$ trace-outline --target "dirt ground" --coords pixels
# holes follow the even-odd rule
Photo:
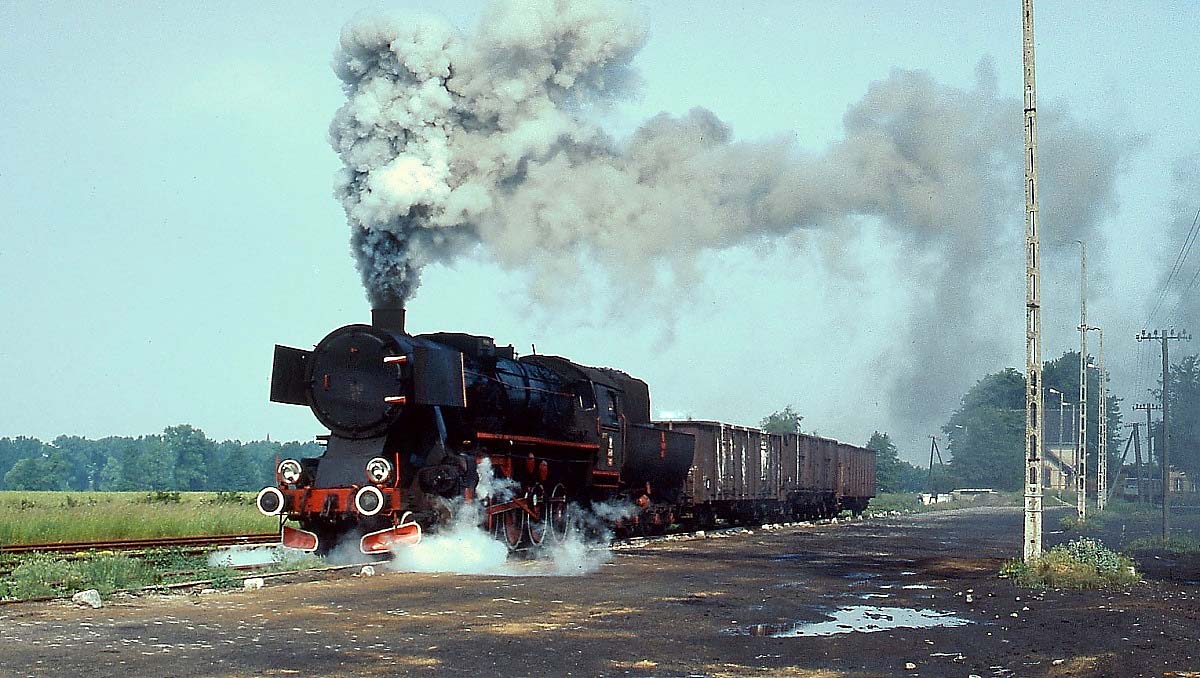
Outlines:
[[[440,674],[543,676],[891,676],[1136,676],[1200,670],[1200,562],[1158,554],[1144,556],[1151,579],[1127,592],[1024,591],[995,576],[1004,560],[1019,552],[1021,516],[1018,508],[984,508],[770,530],[723,537],[663,542],[620,550],[597,572],[583,577],[520,577],[390,573],[367,577],[345,571],[285,584],[270,579],[262,590],[117,599],[94,611],[59,602],[0,606],[0,675],[177,676],[342,676]],[[1105,528],[1114,542],[1150,528],[1111,521]],[[1059,512],[1047,513],[1048,543],[1071,536],[1055,533]],[[1200,514],[1175,518],[1177,528],[1197,530]],[[922,628],[896,626],[903,623],[939,625]]]

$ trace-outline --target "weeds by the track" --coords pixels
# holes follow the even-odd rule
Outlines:
[[[1051,548],[1040,557],[1028,563],[1017,560],[1008,561],[1001,570],[1000,576],[1010,579],[1019,586],[1038,588],[1096,589],[1129,586],[1141,580],[1132,560],[1109,549],[1096,540],[1083,538]]]
[[[1200,555],[1200,539],[1189,535],[1176,535],[1164,542],[1160,537],[1144,537],[1136,539],[1126,545],[1125,550],[1130,553],[1140,551],[1164,551],[1175,554],[1184,555]]]
[[[277,519],[260,515],[253,503],[254,493],[224,492],[46,492],[0,491],[0,544],[18,544],[148,538],[178,536],[199,536],[269,532],[278,528]]]
[[[81,590],[95,589],[105,597],[118,590],[138,590],[146,587],[163,586],[185,582],[206,581],[209,587],[218,589],[236,587],[247,573],[228,567],[210,566],[207,553],[174,548],[152,550],[137,556],[107,552],[89,552],[66,557],[62,554],[38,553],[4,556],[0,564],[0,587],[0,600],[8,600],[68,596]],[[327,565],[324,561],[312,555],[300,554],[261,567],[255,572],[264,573],[310,569]]]

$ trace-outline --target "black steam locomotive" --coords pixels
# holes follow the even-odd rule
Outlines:
[[[384,553],[395,543],[413,543],[428,528],[447,518],[448,498],[474,499],[479,464],[486,459],[496,477],[513,481],[519,489],[507,501],[486,501],[485,525],[515,549],[565,535],[568,503],[624,498],[642,507],[641,521],[670,522],[669,506],[677,504],[693,457],[693,436],[652,426],[647,384],[618,370],[580,366],[561,357],[532,355],[515,358],[513,347],[497,347],[491,337],[452,333],[410,335],[404,332],[404,310],[376,310],[371,325],[350,325],[334,330],[310,351],[276,346],[271,388],[272,401],[309,406],[329,431],[321,458],[282,460],[277,469],[278,485],[264,488],[257,497],[260,512],[295,519],[300,527],[283,526],[283,542],[290,547],[325,552],[347,535],[357,535],[363,553]]]
[[[259,511],[283,518],[282,540],[286,546],[324,553],[353,534],[363,554],[384,553],[397,543],[416,543],[424,531],[447,519],[451,499],[481,502],[484,526],[514,549],[564,538],[568,529],[567,506],[620,499],[639,509],[621,528],[655,533],[680,520],[704,526],[715,522],[832,515],[845,508],[860,512],[874,493],[874,453],[832,440],[799,434],[777,435],[716,422],[652,422],[646,383],[615,369],[586,367],[560,357],[540,355],[516,357],[512,346],[498,347],[490,337],[454,333],[406,334],[402,309],[376,309],[370,325],[350,325],[334,330],[310,351],[276,345],[271,387],[272,401],[309,406],[329,431],[321,458],[283,460],[277,467],[277,483],[258,494]],[[509,497],[474,497],[481,465],[516,491]]]

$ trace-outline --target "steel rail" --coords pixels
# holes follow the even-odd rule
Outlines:
[[[72,542],[57,542],[30,544],[0,544],[0,554],[14,554],[40,552],[69,552],[95,550],[118,550],[122,551],[151,549],[158,548],[223,546],[247,544],[260,544],[276,542],[280,539],[279,532],[206,536],[170,537]]]

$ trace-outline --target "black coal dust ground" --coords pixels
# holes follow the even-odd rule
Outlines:
[[[1149,675],[1200,669],[1200,565],[1197,560],[1150,553],[1142,558],[1149,581],[1128,591],[1021,591],[995,575],[1006,558],[1019,551],[1020,509],[976,508],[954,511],[662,542],[616,550],[611,561],[587,576],[515,576],[380,572],[374,576],[352,576],[356,569],[309,575],[305,581],[275,582],[260,590],[114,599],[98,610],[78,609],[64,603],[29,603],[0,608],[0,675],[311,676],[409,675],[743,676],[748,675],[851,676],[908,675],[942,676]],[[1133,538],[1150,527],[1112,523],[1112,540]],[[1179,530],[1200,528],[1200,514],[1184,513],[1173,524]],[[1049,511],[1046,530],[1054,532],[1060,514]],[[1047,534],[1050,543],[1069,535]]]

